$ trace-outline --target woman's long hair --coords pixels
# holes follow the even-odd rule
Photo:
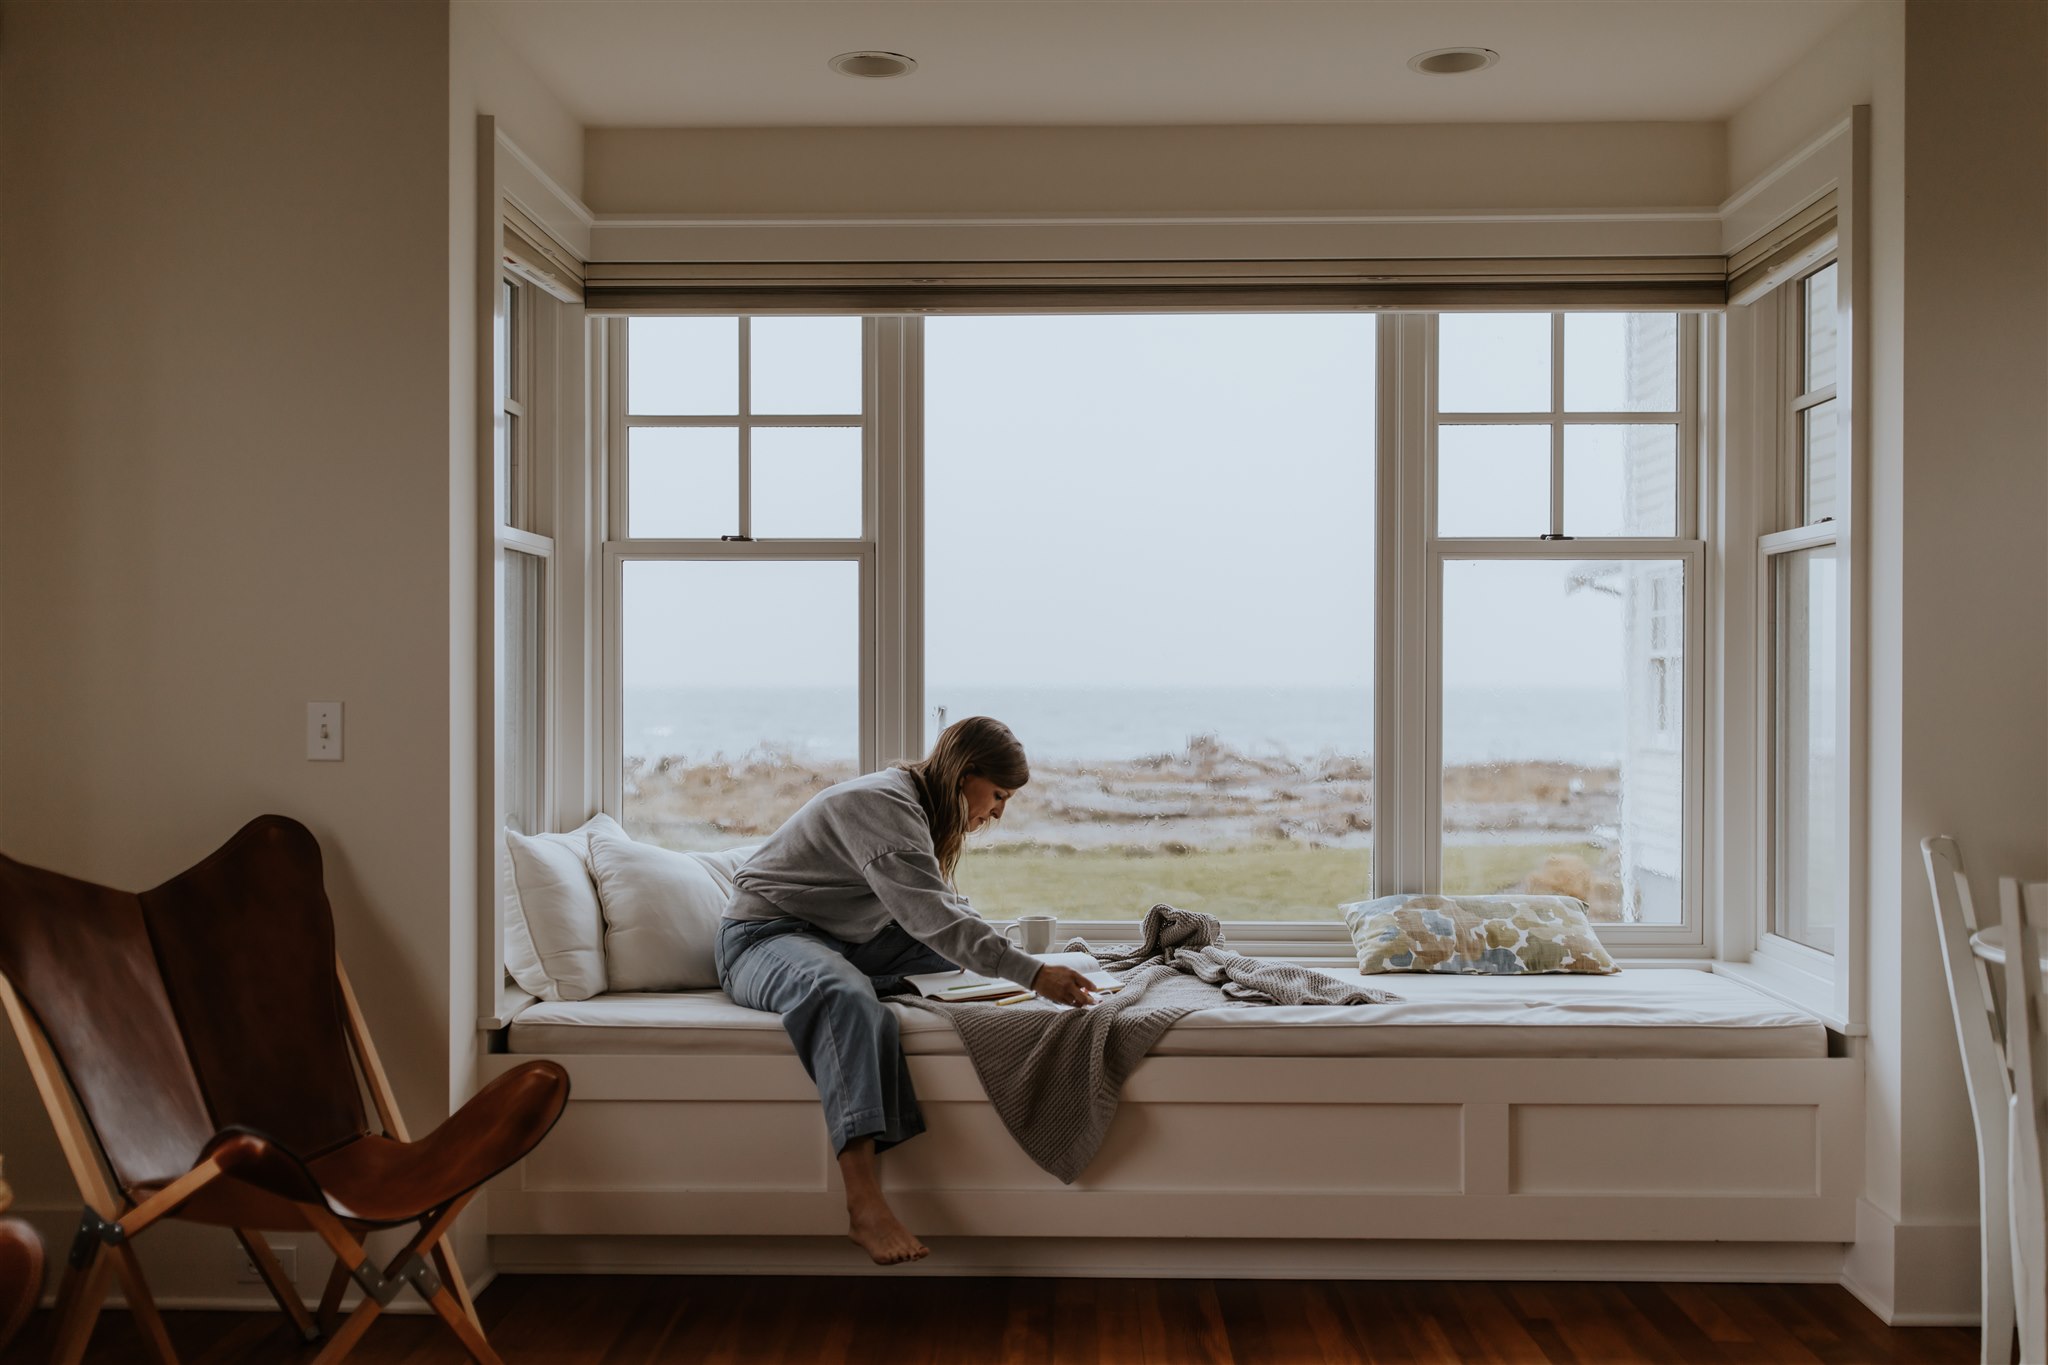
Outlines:
[[[968,827],[968,808],[963,786],[966,777],[979,776],[1008,791],[1024,786],[1029,780],[1029,768],[1023,748],[1007,725],[986,716],[971,716],[947,726],[923,760],[896,765],[913,775],[930,827],[940,870],[950,884],[963,849]]]

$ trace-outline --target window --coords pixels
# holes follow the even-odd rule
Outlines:
[[[1328,920],[1372,888],[1372,709],[1376,320],[1359,314],[938,317],[925,322],[924,645],[927,741],[949,720],[984,713],[1008,722],[1033,756],[1032,785],[961,869],[961,887],[989,914],[1048,911],[1068,920],[1134,919],[1160,900],[1234,920]]]
[[[1837,333],[1836,264],[1830,263],[1798,282],[1797,328],[1798,332],[1791,410],[1796,458],[1791,464],[1795,477],[1796,513],[1791,519],[1795,524],[1820,524],[1834,519],[1838,513]]]
[[[494,388],[498,396],[492,502],[497,510],[495,536],[497,621],[495,677],[499,736],[495,758],[500,824],[530,834],[546,827],[548,786],[546,743],[549,569],[554,547],[551,537],[543,534],[533,432],[535,317],[544,305],[525,280],[501,278],[494,316]]]
[[[1577,896],[1599,922],[1661,925],[1686,923],[1691,860],[1693,650],[1688,649],[1702,546],[1689,536],[1691,448],[1690,330],[1677,314],[1506,314],[1445,315],[1437,321],[1432,408],[1434,527],[1430,548],[1441,608],[1432,622],[1440,647],[1439,868],[1445,892],[1481,894],[1518,890]]]
[[[1617,941],[1700,946],[1701,688],[1696,317],[1671,313],[1295,313],[887,317],[628,317],[607,325],[610,431],[605,571],[608,804],[637,837],[699,850],[758,842],[822,786],[924,750],[946,723],[979,712],[1008,721],[1033,757],[1034,783],[961,867],[962,889],[991,917],[1040,910],[1114,931],[1160,900],[1270,927],[1234,933],[1239,943],[1337,939],[1340,904],[1398,890],[1577,894]]]
[[[1780,487],[1784,490],[1779,525],[1767,526],[1759,544],[1763,612],[1760,620],[1764,730],[1764,939],[1824,954],[1835,954],[1842,915],[1848,851],[1843,842],[1846,737],[1844,601],[1848,590],[1839,528],[1846,516],[1837,412],[1838,344],[1837,265],[1831,261],[1783,287],[1766,303],[1780,318],[1777,346],[1782,379]]]
[[[1773,555],[1770,595],[1775,619],[1771,655],[1773,731],[1771,749],[1773,833],[1772,898],[1773,932],[1813,949],[1833,952],[1837,869],[1835,817],[1839,787],[1837,744],[1838,548],[1830,543]]]
[[[503,906],[510,887],[505,830],[536,834],[579,825],[600,799],[595,678],[600,662],[597,534],[590,390],[602,368],[602,353],[593,357],[577,284],[544,263],[568,261],[567,255],[534,245],[539,228],[518,229],[513,204],[486,199],[483,212],[503,212],[503,267],[494,287],[479,291],[479,374],[477,528],[478,708],[489,723],[479,738],[478,927],[476,994],[482,1027],[497,1027],[509,1018],[519,994],[505,971]]]
[[[611,337],[627,359],[614,390],[614,427],[624,432],[624,458],[613,465],[613,539],[607,543],[608,581],[616,603],[616,777],[621,821],[632,835],[678,848],[717,849],[759,842],[819,789],[858,773],[872,748],[862,743],[871,702],[864,626],[875,555],[865,532],[868,475],[864,324],[859,318],[640,318],[613,323]]]

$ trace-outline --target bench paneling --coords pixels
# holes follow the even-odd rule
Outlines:
[[[911,1059],[931,1131],[882,1162],[893,1202],[925,1236],[1070,1237],[1089,1227],[1106,1237],[1825,1242],[1852,1241],[1862,1158],[1861,1063],[1849,1058],[1702,1060],[1153,1057],[1137,1067],[1101,1155],[1079,1183],[1065,1187],[1024,1158],[997,1120],[965,1058],[938,1056]],[[558,1056],[573,1078],[570,1113],[534,1156],[492,1185],[488,1218],[497,1235],[829,1236],[844,1230],[843,1204],[813,1088],[792,1057]],[[527,1059],[491,1056],[487,1076]]]

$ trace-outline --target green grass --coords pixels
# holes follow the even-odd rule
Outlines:
[[[1233,920],[1336,920],[1338,904],[1371,897],[1371,850],[1270,846],[1178,853],[1128,848],[1077,850],[1014,846],[972,850],[960,861],[959,887],[983,914],[995,920],[1027,913],[1053,913],[1065,920],[1139,919],[1155,903],[1163,902]],[[1590,846],[1567,841],[1552,845],[1479,845],[1446,849],[1445,884],[1466,889],[1507,890],[1552,853],[1598,856]]]

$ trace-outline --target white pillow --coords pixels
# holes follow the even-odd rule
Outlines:
[[[581,1001],[610,990],[604,954],[602,909],[589,870],[588,839],[597,830],[619,831],[617,824],[601,813],[574,831],[529,836],[506,830],[503,919],[505,965],[519,986],[545,1001]]]
[[[634,841],[615,827],[590,831],[590,860],[605,922],[604,951],[610,988],[616,992],[709,989],[718,985],[713,953],[720,919],[732,893],[734,875],[752,848],[713,853],[681,853]]]

